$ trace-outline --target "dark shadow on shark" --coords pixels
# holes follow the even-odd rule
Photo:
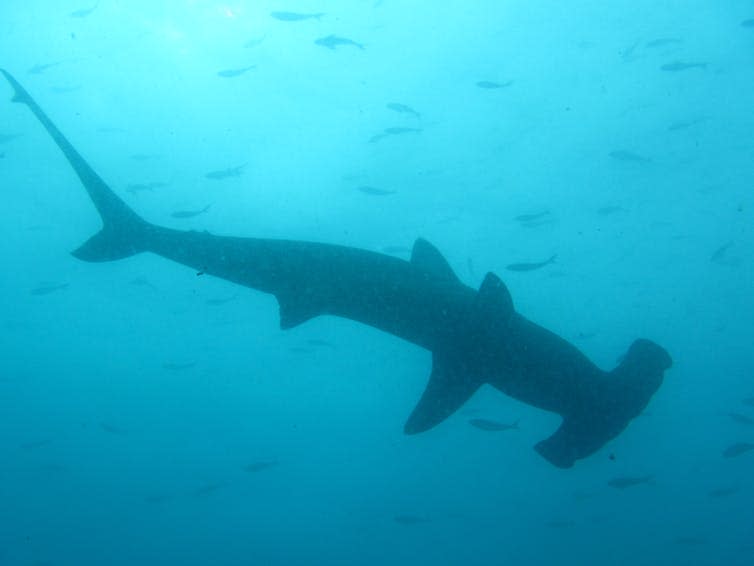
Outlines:
[[[276,296],[280,306],[280,327],[287,330],[322,314],[344,317],[379,329],[432,351],[433,365],[427,388],[405,425],[405,433],[412,434],[428,430],[450,416],[486,382],[520,401],[563,416],[561,427],[551,436],[534,447],[550,463],[565,468],[588,456],[619,434],[646,406],[663,381],[663,372],[672,366],[671,358],[663,348],[646,339],[635,340],[617,367],[608,373],[599,369],[572,344],[516,313],[508,289],[496,275],[488,273],[478,291],[463,284],[437,249],[423,239],[416,240],[409,261],[361,249],[301,241],[216,236],[206,232],[182,231],[152,225],[141,218],[116,195],[74,148],[20,84],[7,71],[1,71],[14,88],[13,101],[27,105],[59,147],[85,187],[102,220],[103,228],[72,254],[79,259],[92,262],[110,261],[149,251],[202,272]]]

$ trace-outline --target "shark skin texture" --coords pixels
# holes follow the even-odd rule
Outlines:
[[[144,221],[102,180],[12,75],[0,69],[15,91],[11,100],[27,106],[52,138],[78,176],[102,219],[102,229],[71,254],[81,260],[92,262],[112,261],[143,252],[153,253],[203,273],[276,296],[279,304],[281,329],[289,329],[318,316],[329,315],[350,319],[374,327],[432,352],[432,369],[427,387],[404,427],[405,434],[416,434],[433,428],[459,409],[483,384],[491,385],[503,393],[532,406],[561,415],[564,421],[554,434],[534,445],[535,450],[555,467],[569,468],[578,460],[591,455],[622,432],[632,420],[642,412],[660,386],[673,361],[665,349],[647,339],[636,339],[613,371],[602,371],[571,343],[517,313],[507,287],[497,275],[488,272],[479,290],[463,284],[438,250],[424,239],[416,239],[409,261],[363,249],[305,241],[221,236],[202,232],[174,230]]]

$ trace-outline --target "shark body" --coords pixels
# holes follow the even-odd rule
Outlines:
[[[77,174],[102,219],[103,228],[72,253],[81,260],[95,262],[116,260],[143,252],[151,252],[209,275],[274,295],[279,303],[281,329],[289,329],[323,314],[351,319],[397,336],[432,352],[432,370],[426,390],[403,428],[408,435],[426,431],[450,416],[485,383],[522,402],[562,415],[563,423],[553,435],[535,445],[535,449],[552,464],[565,468],[590,455],[620,433],[644,408],[663,381],[664,371],[673,364],[665,349],[646,339],[635,340],[617,367],[608,373],[600,369],[572,344],[517,313],[505,283],[489,272],[478,290],[463,284],[439,251],[423,238],[415,241],[410,260],[350,247],[302,241],[219,236],[203,232],[173,230],[146,222],[127,206],[95,172],[26,91],[7,71],[0,70],[14,89],[13,101],[25,104],[46,129]]]

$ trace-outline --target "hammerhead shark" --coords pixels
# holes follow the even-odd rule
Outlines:
[[[350,319],[377,328],[432,352],[432,369],[427,387],[404,427],[405,434],[415,434],[435,427],[458,409],[485,383],[522,402],[562,416],[562,423],[555,433],[535,445],[535,450],[553,465],[565,468],[592,454],[623,431],[630,421],[641,413],[660,386],[672,361],[665,349],[647,339],[634,340],[619,365],[609,372],[600,369],[573,345],[516,312],[507,286],[494,274],[488,272],[478,291],[462,283],[440,252],[424,239],[416,239],[409,261],[363,249],[304,241],[220,236],[204,232],[174,230],[147,222],[128,207],[90,166],[13,76],[0,69],[15,91],[11,100],[26,105],[41,123],[75,171],[101,217],[102,229],[71,254],[87,262],[106,262],[148,251],[209,275],[274,295],[279,303],[280,327],[287,330],[318,316],[329,315]]]

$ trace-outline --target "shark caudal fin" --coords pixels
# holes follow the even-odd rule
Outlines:
[[[102,219],[103,227],[100,231],[72,253],[76,257],[84,261],[99,262],[120,259],[146,250],[145,242],[151,225],[142,219],[122,201],[91,167],[52,122],[36,102],[16,79],[7,71],[0,69],[15,91],[11,101],[26,104],[61,150],[81,181]]]
[[[604,378],[604,388],[595,394],[593,406],[583,408],[579,414],[565,415],[561,427],[550,437],[538,443],[535,448],[543,457],[556,466],[563,468],[570,468],[576,460],[591,455],[624,430],[631,420],[642,412],[663,381],[664,371],[672,367],[672,360],[666,350],[649,340],[639,339],[632,344],[620,364]]]

